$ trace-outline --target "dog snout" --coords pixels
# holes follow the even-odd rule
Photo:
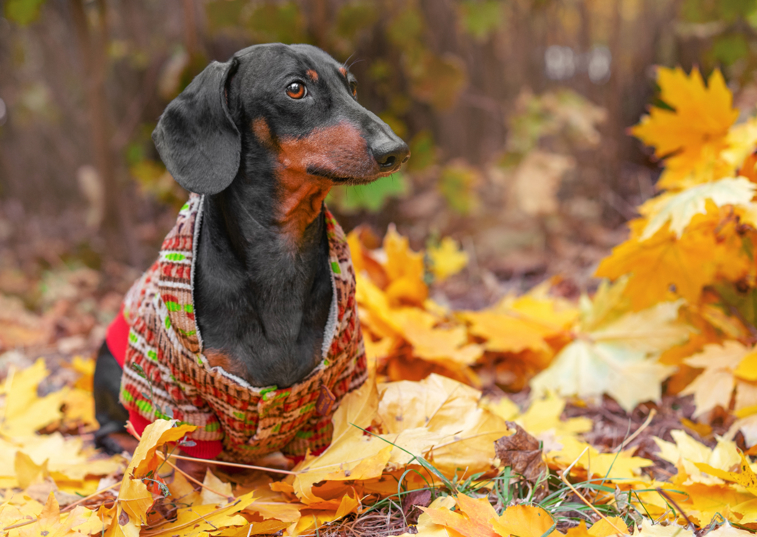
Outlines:
[[[410,156],[410,151],[408,146],[403,140],[390,140],[376,147],[372,148],[372,152],[381,172],[393,171],[399,169],[400,165],[406,162]]]

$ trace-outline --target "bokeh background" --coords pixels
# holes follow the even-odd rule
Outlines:
[[[0,321],[0,351],[35,342],[63,351],[96,345],[132,279],[150,264],[186,195],[166,173],[149,137],[163,108],[213,59],[224,61],[238,49],[262,42],[312,43],[348,64],[359,80],[359,102],[385,119],[411,146],[413,157],[403,171],[369,186],[335,191],[327,201],[347,230],[364,223],[379,238],[393,222],[417,249],[452,235],[471,259],[464,271],[434,288],[438,299],[460,307],[482,308],[509,291],[522,290],[550,277],[566,297],[591,287],[595,263],[625,237],[624,221],[634,216],[634,207],[654,193],[658,169],[649,152],[627,133],[653,97],[655,65],[722,69],[742,110],[752,110],[757,102],[757,0],[5,0],[0,11]]]

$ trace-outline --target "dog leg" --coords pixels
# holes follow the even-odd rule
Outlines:
[[[120,453],[126,450],[133,451],[134,447],[127,441],[129,437],[125,430],[125,426],[128,419],[128,411],[119,403],[119,393],[121,382],[122,369],[104,341],[97,356],[94,378],[95,415],[100,427],[95,433],[95,445],[110,454]]]

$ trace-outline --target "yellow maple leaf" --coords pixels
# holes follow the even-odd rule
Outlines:
[[[65,514],[61,517],[59,505],[53,494],[51,493],[39,517],[32,525],[21,528],[19,533],[21,537],[63,537],[76,534],[72,531],[73,527],[78,526],[86,522],[90,513],[87,509],[82,506],[76,507],[72,512]]]
[[[757,118],[752,118],[731,127],[725,139],[725,147],[718,152],[718,146],[708,147],[703,153],[703,157],[693,171],[685,168],[672,168],[663,170],[656,186],[663,190],[681,190],[726,177],[733,176],[735,170],[739,170],[738,174],[744,176],[752,182],[756,182],[757,177],[754,172],[754,160],[751,156],[757,146]]]
[[[334,429],[331,444],[320,456],[307,458],[295,467],[296,477],[290,481],[294,492],[300,500],[307,504],[320,502],[325,499],[313,493],[313,486],[322,481],[344,481],[375,478],[380,476],[390,457],[392,446],[371,435],[364,435],[362,430],[357,427],[368,428],[375,418],[379,400],[374,380],[369,379],[363,386],[347,395],[335,413],[333,419]]]
[[[620,276],[614,283],[607,280],[601,281],[593,297],[589,297],[586,293],[582,294],[579,300],[580,320],[580,329],[585,332],[589,332],[594,329],[611,322],[630,310],[630,301],[624,292],[628,282],[628,276]]]
[[[642,401],[660,399],[662,381],[673,372],[674,368],[660,364],[655,359],[663,351],[686,340],[689,335],[689,328],[677,320],[681,301],[663,303],[640,312],[626,314],[585,334],[579,334],[577,339],[562,349],[551,365],[532,379],[531,385],[534,396],[554,390],[563,395],[576,395],[580,397],[591,397],[606,393],[613,396],[623,408],[629,411]]]
[[[688,77],[681,68],[658,68],[657,80],[660,90],[660,99],[674,110],[653,107],[648,115],[643,116],[639,124],[630,131],[645,143],[655,147],[655,155],[659,158],[666,158],[666,169],[687,173],[692,172],[713,160],[726,146],[726,139],[729,129],[738,118],[738,111],[732,107],[732,97],[719,70],[715,70],[710,76],[706,88],[700,72],[695,67]]]
[[[734,472],[723,470],[706,463],[695,462],[694,464],[698,469],[711,475],[722,479],[726,481],[735,483],[743,487],[757,497],[757,475],[752,470],[749,462],[743,454],[739,453],[740,459],[739,466],[740,472]]]
[[[437,245],[427,248],[427,253],[431,261],[430,268],[436,280],[441,281],[461,271],[467,264],[469,259],[468,255],[465,251],[461,250],[458,243],[450,237],[444,237]]]
[[[418,523],[416,527],[417,533],[405,533],[396,537],[413,537],[417,535],[424,537],[449,537],[450,535],[444,524],[438,524],[433,521],[432,515],[426,511],[431,510],[438,511],[442,509],[450,510],[454,507],[456,503],[453,497],[449,496],[439,496],[430,504],[418,518]]]
[[[572,474],[584,474],[590,476],[606,477],[609,479],[630,480],[638,477],[641,468],[654,465],[652,461],[641,457],[631,456],[632,450],[628,450],[617,453],[601,453],[590,445],[571,436],[563,436],[558,439],[562,449],[555,449],[546,453],[547,464],[553,469],[566,469],[569,465],[573,467]]]
[[[633,309],[640,310],[667,299],[681,297],[692,303],[697,303],[704,286],[713,283],[719,275],[730,281],[736,281],[748,273],[752,263],[734,226],[736,222],[727,215],[710,211],[705,215],[695,215],[685,233],[679,238],[665,226],[647,240],[640,239],[645,220],[630,222],[631,238],[614,249],[611,254],[600,262],[595,275],[613,280],[625,276],[629,278],[624,291]]]
[[[721,180],[692,187],[678,193],[665,194],[647,201],[639,208],[639,212],[649,220],[640,237],[642,241],[649,239],[668,222],[669,228],[679,239],[694,216],[698,214],[707,214],[706,202],[713,202],[718,208],[727,205],[748,205],[754,195],[756,184],[743,177],[737,178],[726,178]]]
[[[79,356],[75,356],[70,364],[71,368],[81,376],[75,382],[74,387],[85,391],[92,392],[93,388],[95,365],[95,360],[90,358],[83,358]]]
[[[546,437],[546,433],[554,437],[565,435],[573,435],[590,431],[593,427],[593,422],[590,418],[582,417],[576,417],[563,420],[561,417],[566,405],[566,399],[550,392],[540,399],[534,399],[526,411],[521,413],[519,407],[507,397],[503,397],[495,402],[485,398],[482,402],[482,406],[506,421],[513,421],[538,439]]]
[[[419,382],[401,381],[379,385],[380,400],[378,415],[386,432],[382,437],[407,449],[414,455],[426,457],[439,470],[451,477],[460,469],[467,475],[492,469],[495,461],[494,441],[507,433],[508,429],[504,420],[478,404],[481,396],[479,391],[454,380],[434,374]],[[394,453],[392,461],[407,462],[407,453]]]
[[[439,318],[418,308],[401,308],[392,312],[393,321],[400,330],[403,338],[413,346],[413,355],[431,361],[437,361],[453,369],[474,364],[483,353],[483,348],[479,345],[469,343],[467,331],[464,326],[440,327],[434,326],[441,322]]]
[[[582,520],[579,525],[569,528],[565,534],[566,537],[609,537],[615,535],[626,535],[630,534],[624,521],[619,517],[609,517],[601,519],[589,528],[586,527],[586,523]]]
[[[153,503],[153,497],[143,479],[148,478],[153,479],[154,474],[162,459],[156,455],[157,450],[165,444],[178,441],[194,430],[196,426],[184,424],[180,426],[176,420],[164,420],[160,419],[153,422],[146,427],[124,475],[119,492],[118,500],[114,508],[116,512],[114,517],[120,527],[119,531],[126,533],[133,532],[138,532],[140,527],[146,524],[148,511]]]
[[[556,435],[585,433],[589,431],[594,427],[591,418],[581,417],[569,418],[565,420],[561,419],[567,400],[551,393],[540,399],[532,400],[531,405],[523,414],[514,420],[521,425],[530,433],[536,435],[553,430]]]
[[[68,392],[67,388],[51,393],[41,398],[37,396],[37,389],[41,381],[49,375],[44,360],[40,357],[31,368],[11,372],[6,379],[4,390],[6,394],[5,401],[5,407],[2,413],[2,422],[0,422],[0,432],[9,437],[32,436],[36,431],[62,418],[61,407]]]
[[[444,506],[423,508],[424,512],[434,524],[452,529],[458,534],[467,537],[498,537],[490,522],[497,519],[497,514],[486,497],[475,499],[463,494],[458,494],[455,499],[459,511],[452,511]]]
[[[386,259],[384,266],[389,282],[385,290],[387,297],[392,305],[406,304],[421,305],[428,295],[428,289],[424,279],[425,270],[422,252],[415,252],[410,248],[408,238],[400,235],[394,225],[390,225],[384,240],[383,248]]]
[[[675,430],[670,432],[675,443],[668,442],[659,438],[653,438],[660,450],[659,457],[679,467],[679,473],[674,482],[681,485],[699,484],[710,485],[722,485],[724,481],[702,472],[697,465],[702,463],[719,468],[730,468],[739,463],[741,459],[735,442],[719,439],[714,449],[710,448],[694,439],[682,430]]]
[[[204,488],[200,492],[199,505],[216,504],[224,504],[232,495],[231,483],[226,483],[221,480],[207,467],[203,483]]]
[[[717,514],[741,523],[748,523],[757,519],[754,505],[750,506],[748,504],[757,501],[754,496],[746,492],[739,491],[734,487],[728,484],[720,485],[709,485],[698,483],[687,485],[675,485],[676,489],[680,490],[687,497],[677,496],[673,498],[685,505],[686,513],[701,525],[709,523]],[[731,512],[734,516],[728,516]]]
[[[656,523],[646,518],[643,518],[638,533],[634,534],[643,537],[694,537],[694,533],[689,527],[683,527],[673,523],[665,525],[660,523]]]
[[[79,425],[83,426],[84,430],[93,430],[97,428],[98,424],[95,417],[94,399],[91,391],[78,388],[72,388],[65,396],[63,400],[63,405],[64,421],[66,426],[72,428]]]
[[[568,329],[578,316],[578,311],[556,300],[531,293],[517,298],[507,296],[493,307],[480,311],[463,311],[457,315],[470,323],[470,333],[485,339],[485,349],[495,352],[520,352],[525,350],[552,351],[546,339],[558,336]]]
[[[757,405],[757,387],[751,382],[755,364],[757,364],[757,352],[754,348],[745,346],[735,341],[726,341],[722,345],[713,344],[705,346],[702,352],[684,360],[684,363],[692,367],[705,368],[703,372],[681,392],[682,396],[693,394],[696,407],[694,418],[719,406],[725,409],[729,409],[734,390],[736,391],[735,404],[736,411]]]
[[[559,531],[554,530],[548,534],[547,533],[555,524],[550,514],[542,508],[537,506],[520,505],[508,506],[503,512],[502,515],[491,521],[496,534],[502,537],[509,537],[514,534],[520,537],[541,537],[545,535],[561,535]]]
[[[170,537],[178,535],[199,535],[212,533],[216,534],[218,530],[228,530],[237,527],[244,527],[243,536],[247,534],[248,521],[239,513],[255,502],[255,491],[244,494],[238,498],[232,499],[219,506],[213,503],[176,509],[176,519],[139,534],[148,537]]]

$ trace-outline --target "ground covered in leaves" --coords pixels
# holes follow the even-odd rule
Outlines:
[[[640,217],[629,224],[630,236],[598,264],[599,288],[575,300],[566,298],[558,278],[482,309],[461,309],[444,295],[445,283],[470,261],[451,238],[424,252],[416,252],[392,227],[381,241],[360,228],[348,236],[358,279],[357,295],[372,375],[367,384],[346,397],[335,414],[332,446],[294,465],[282,457],[269,456],[256,466],[210,464],[199,480],[181,470],[175,449],[192,438],[192,426],[159,419],[145,430],[133,455],[108,456],[93,449],[92,354],[102,337],[101,324],[118,309],[120,294],[95,295],[99,274],[84,270],[49,280],[47,297],[56,297],[46,316],[35,316],[20,302],[3,297],[0,328],[2,383],[0,387],[0,531],[8,535],[250,536],[271,535],[581,536],[746,534],[757,529],[757,392],[757,272],[753,251],[757,233],[757,119],[732,107],[732,97],[718,71],[705,82],[697,71],[659,70],[659,102],[632,131],[664,160],[659,195],[639,207]],[[56,341],[42,349],[34,341]],[[115,274],[125,283],[134,275]]]

